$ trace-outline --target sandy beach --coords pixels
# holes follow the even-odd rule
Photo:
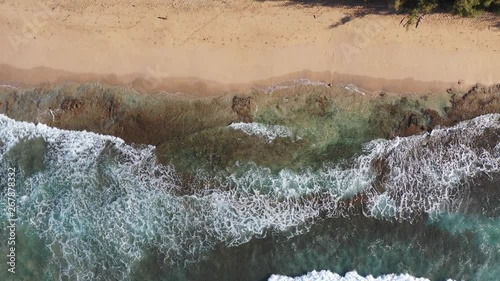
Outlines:
[[[174,0],[108,1],[62,0],[45,3],[29,0],[0,2],[0,50],[0,81],[4,84],[74,81],[78,82],[93,81],[129,85],[140,90],[162,90],[200,94],[210,94],[297,79],[308,79],[326,82],[345,82],[354,83],[370,90],[405,91],[438,91],[450,86],[461,87],[477,83],[492,84],[500,82],[500,41],[499,16],[486,14],[475,18],[461,18],[444,14],[428,15],[419,27],[407,29],[401,26],[402,15],[387,15],[384,11],[353,6],[348,7],[298,4],[294,1],[260,1],[246,0],[224,1],[186,1]]]

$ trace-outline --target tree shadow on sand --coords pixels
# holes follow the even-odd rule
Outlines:
[[[355,12],[350,14],[342,18],[337,22],[330,25],[329,28],[335,28],[345,24],[357,18],[361,18],[368,14],[367,12],[363,11],[357,11]]]
[[[333,28],[341,26],[357,18],[360,18],[370,14],[388,15],[393,14],[402,14],[407,15],[411,13],[410,8],[403,8],[398,11],[392,8],[387,0],[254,0],[258,2],[281,2],[283,6],[288,6],[301,5],[305,7],[330,7],[352,9],[354,13],[351,13],[342,18],[337,23],[333,23],[328,27]],[[496,31],[500,30],[500,20],[497,12],[485,17],[485,19],[493,21],[492,26]],[[439,7],[432,11],[435,12],[450,12],[450,9],[446,9],[445,7]]]
[[[284,6],[302,5],[305,7],[316,7],[321,6],[343,8],[351,9],[354,11],[339,20],[339,21],[330,25],[329,28],[335,28],[343,25],[357,18],[361,18],[369,14],[392,14],[396,12],[392,9],[391,9],[385,0],[378,0],[366,2],[365,0],[351,0],[353,1],[345,0],[255,0],[261,2],[282,2]]]
[[[373,0],[371,1],[361,0],[300,0],[255,0],[261,2],[283,2],[284,6],[298,5],[302,5],[306,7],[325,6],[329,7],[348,8],[358,9],[366,14],[388,14],[396,12],[389,7],[388,3],[384,0]]]

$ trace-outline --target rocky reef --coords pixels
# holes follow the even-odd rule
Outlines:
[[[189,98],[166,93],[140,94],[131,88],[92,83],[87,84],[66,83],[53,86],[45,85],[29,88],[0,87],[0,113],[21,121],[38,122],[62,129],[90,131],[119,137],[130,143],[156,145],[158,159],[163,163],[173,163],[181,170],[204,168],[211,170],[222,169],[243,163],[251,162],[275,169],[286,167],[298,169],[306,164],[311,167],[326,162],[339,162],[361,152],[363,143],[375,138],[391,138],[430,132],[437,126],[452,126],[458,122],[489,113],[500,113],[500,85],[486,87],[478,85],[465,92],[450,88],[446,93],[412,94],[394,94],[375,92],[363,95],[340,85],[297,85],[275,90],[254,89],[243,93],[226,93],[210,98]],[[227,127],[234,122],[242,122],[286,126],[294,137],[279,137],[270,141],[259,135],[253,135]]]

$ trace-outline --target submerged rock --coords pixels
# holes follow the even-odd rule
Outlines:
[[[60,108],[63,110],[68,111],[66,110],[72,111],[80,108],[83,106],[83,102],[77,99],[69,98],[67,98],[63,100],[63,101]]]
[[[235,96],[232,101],[232,109],[238,116],[239,121],[247,123],[253,122],[252,107],[252,98],[250,97],[241,97]]]
[[[0,88],[0,113],[21,121],[38,122],[62,129],[90,131],[119,137],[130,143],[151,144],[170,154],[166,156],[158,154],[162,160],[177,159],[190,164],[208,163],[212,166],[222,166],[240,161],[252,161],[266,165],[279,158],[279,167],[310,166],[315,163],[334,162],[350,158],[361,151],[364,143],[376,138],[395,138],[430,132],[438,126],[451,126],[460,121],[488,113],[500,113],[500,85],[488,87],[476,86],[466,92],[452,91],[425,96],[417,95],[408,95],[368,93],[363,96],[335,85],[331,87],[308,85],[275,89],[271,94],[258,90],[209,98],[191,98],[174,96],[163,93],[151,94],[139,94],[130,88],[109,86],[95,83],[87,84],[64,83],[56,86],[44,85],[33,88]],[[285,140],[271,143],[220,131],[234,122],[250,123],[255,122],[268,126],[284,126],[303,138],[301,142],[291,145]],[[281,151],[279,156],[269,151]]]

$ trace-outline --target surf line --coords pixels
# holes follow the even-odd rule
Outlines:
[[[8,238],[8,252],[7,257],[8,271],[15,274],[16,262],[16,177],[15,179],[16,172],[16,168],[8,168],[7,179],[7,210],[8,224],[7,228],[9,233]]]

